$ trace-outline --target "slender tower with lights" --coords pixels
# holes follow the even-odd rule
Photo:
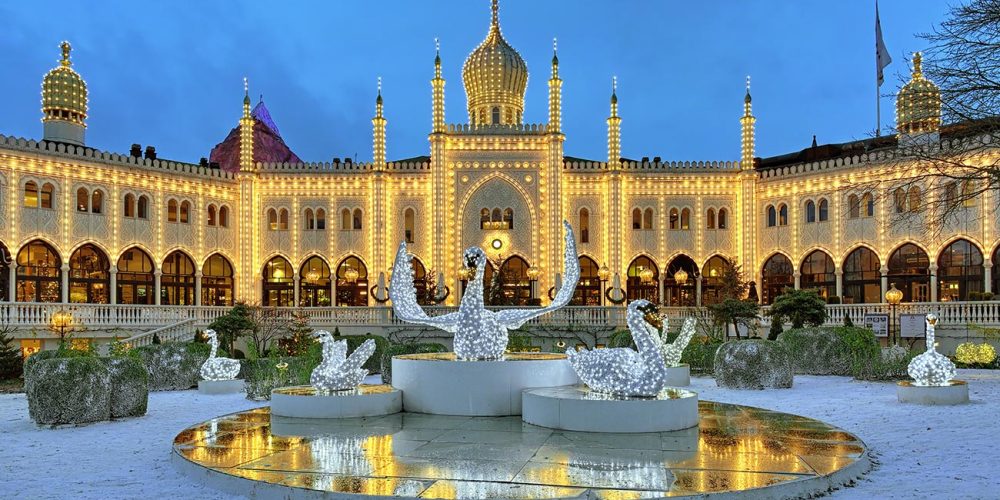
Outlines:
[[[622,230],[623,202],[622,196],[621,159],[621,143],[620,139],[621,119],[618,114],[617,77],[612,77],[612,92],[610,100],[611,113],[607,120],[608,132],[608,149],[607,168],[609,172],[607,179],[607,212],[609,216],[609,222],[607,234],[607,240],[604,245],[608,252],[607,260],[611,263],[611,269],[617,274],[624,271],[621,250],[623,238]]]
[[[744,99],[744,112],[740,119],[741,129],[740,191],[737,207],[740,219],[738,238],[740,245],[741,261],[744,269],[759,286],[758,271],[752,267],[756,261],[755,252],[755,243],[757,239],[755,220],[756,206],[755,196],[756,184],[756,172],[754,168],[755,142],[755,118],[752,113],[752,99],[750,91],[750,76],[746,81],[746,93]]]
[[[392,245],[388,240],[390,231],[387,225],[387,208],[389,203],[387,192],[385,172],[386,168],[386,131],[387,121],[383,115],[383,98],[381,94],[382,79],[379,76],[377,86],[376,109],[375,115],[372,120],[373,128],[373,204],[373,223],[371,227],[371,241],[373,242],[374,266],[380,273],[388,269],[388,257],[386,251],[391,251]]]
[[[447,207],[447,189],[446,150],[447,134],[445,120],[445,80],[442,75],[442,61],[440,53],[440,41],[435,37],[434,77],[431,81],[432,87],[432,132],[429,137],[430,145],[432,190],[433,206],[440,208]],[[430,254],[431,265],[434,269],[449,270],[446,250],[449,246],[447,240],[447,225],[449,221],[442,210],[434,210],[431,215],[433,222],[433,243],[430,247]]]

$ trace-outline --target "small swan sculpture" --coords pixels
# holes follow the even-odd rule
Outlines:
[[[925,339],[926,351],[913,358],[908,366],[908,373],[914,381],[914,385],[921,386],[947,386],[957,375],[956,365],[949,359],[936,351],[935,330],[938,318],[934,313],[926,314],[926,335]]]
[[[374,352],[376,346],[374,340],[370,339],[361,344],[351,355],[347,357],[348,345],[346,340],[335,341],[329,332],[320,330],[313,333],[322,345],[322,362],[311,372],[310,383],[319,393],[326,393],[351,390],[356,388],[368,374],[367,370],[363,368],[364,363],[369,359]]]
[[[579,377],[591,390],[617,397],[656,397],[666,387],[667,377],[667,365],[665,361],[664,343],[659,332],[643,318],[654,306],[646,300],[635,300],[627,307],[626,322],[638,350],[627,348],[616,348],[578,351],[574,348],[568,349],[566,353],[569,361]],[[689,340],[694,331],[695,319],[689,318],[684,323],[681,335]],[[662,335],[667,335],[664,327]]]
[[[564,221],[565,239],[563,283],[549,306],[539,308],[490,310],[484,306],[483,285],[485,266],[489,264],[485,253],[482,249],[474,247],[464,250],[465,265],[474,269],[474,273],[466,288],[457,312],[429,317],[418,303],[412,277],[414,272],[405,241],[400,244],[395,260],[389,290],[394,313],[400,320],[438,328],[454,335],[454,351],[458,360],[502,360],[508,343],[508,331],[519,328],[531,319],[561,308],[570,302],[580,275],[579,259],[572,230],[568,222]]]
[[[200,374],[203,380],[213,381],[230,380],[236,379],[240,371],[240,364],[239,360],[221,357],[217,357],[217,351],[219,344],[216,332],[211,329],[206,329],[204,333],[211,347],[210,355],[200,368]]]

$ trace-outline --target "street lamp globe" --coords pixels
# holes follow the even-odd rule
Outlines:
[[[902,300],[903,296],[903,292],[897,289],[893,283],[890,289],[886,292],[885,297],[886,300],[890,305],[895,306],[899,304]]]
[[[533,281],[537,280],[540,274],[540,270],[538,267],[532,266],[525,272],[529,280]]]
[[[675,272],[673,276],[675,281],[678,285],[682,285],[686,284],[689,276],[687,272],[683,269],[679,269],[679,270]]]
[[[359,277],[359,273],[356,269],[352,267],[348,267],[344,274],[345,279],[350,283],[355,283]]]
[[[610,277],[610,270],[605,263],[599,268],[598,272],[598,276],[601,281],[607,281]]]
[[[639,276],[642,282],[647,284],[652,282],[654,277],[654,272],[648,268],[644,268],[639,272]]]

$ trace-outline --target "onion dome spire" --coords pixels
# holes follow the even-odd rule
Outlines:
[[[922,70],[922,56],[921,52],[915,52],[912,62],[913,69],[911,79],[899,92],[896,105],[897,125],[900,134],[918,134],[938,132],[941,124],[941,93],[939,88],[932,82],[924,77]]]
[[[463,67],[463,80],[467,95],[469,117],[472,124],[516,124],[521,123],[524,105],[524,97],[528,76],[527,66],[516,50],[504,39],[499,25],[498,0],[491,0],[491,23],[486,38],[467,58]]]
[[[88,93],[85,81],[72,67],[70,56],[72,48],[68,41],[63,41],[60,45],[62,57],[59,65],[48,72],[42,80],[42,106],[45,140],[49,140],[83,145],[88,107]]]

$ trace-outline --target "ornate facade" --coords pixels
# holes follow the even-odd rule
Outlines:
[[[997,195],[991,192],[964,207],[962,214],[932,238],[923,228],[931,198],[965,186],[897,186],[912,173],[905,160],[908,142],[958,149],[971,139],[940,123],[940,93],[922,74],[916,58],[913,79],[898,96],[898,136],[822,146],[768,159],[754,156],[755,127],[749,81],[739,122],[740,158],[727,161],[680,162],[624,158],[617,92],[610,97],[607,158],[592,161],[566,155],[562,144],[560,63],[554,51],[548,74],[548,123],[523,123],[528,66],[503,36],[495,1],[487,37],[467,58],[462,72],[468,103],[468,124],[446,122],[440,54],[434,57],[429,155],[387,162],[386,124],[391,114],[379,91],[373,123],[373,162],[303,163],[287,148],[262,101],[254,108],[245,94],[242,117],[229,136],[200,165],[158,159],[154,149],[136,146],[126,154],[98,151],[85,145],[88,88],[71,66],[69,44],[63,44],[63,60],[43,81],[44,138],[40,141],[0,136],[0,234],[2,238],[1,299],[20,302],[81,302],[119,304],[230,305],[235,299],[281,306],[380,305],[396,247],[405,238],[417,261],[418,287],[435,281],[453,305],[461,292],[460,259],[464,247],[481,246],[504,265],[506,296],[516,303],[546,298],[559,281],[562,219],[574,226],[583,271],[575,303],[600,306],[621,293],[679,307],[713,302],[723,262],[739,263],[755,282],[765,304],[786,287],[814,288],[845,303],[881,302],[890,284],[904,291],[904,301],[967,300],[972,292],[999,291]]]

